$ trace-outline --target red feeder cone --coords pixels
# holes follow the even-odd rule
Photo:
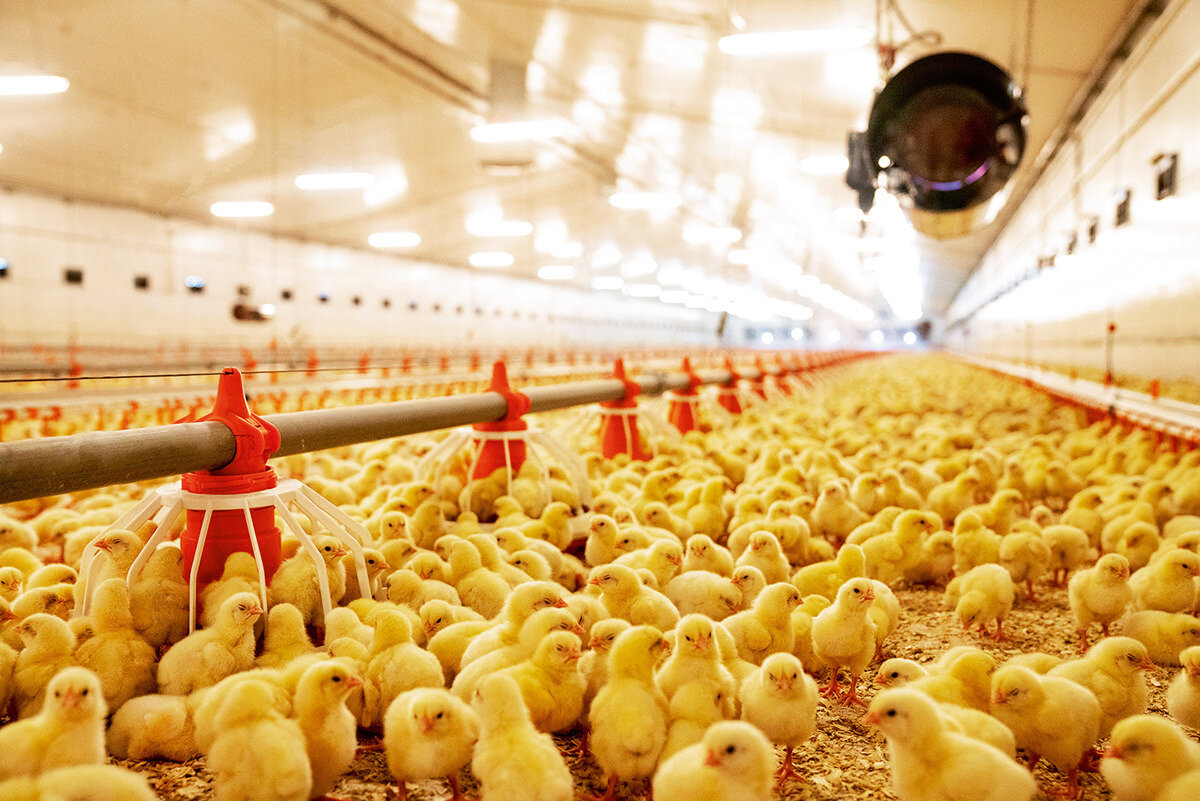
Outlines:
[[[737,386],[740,376],[734,368],[730,358],[726,357],[724,361],[725,369],[732,375],[729,382],[720,386],[718,390],[717,398],[719,405],[735,416],[742,413],[743,407],[737,393]]]
[[[760,357],[756,357],[754,364],[758,371],[757,377],[750,380],[750,389],[761,399],[765,400],[766,396],[765,381],[767,377],[767,373]]]
[[[788,370],[783,361],[781,355],[776,355],[775,361],[779,371],[776,375],[776,385],[783,394],[790,396],[792,393],[792,387],[787,381],[787,376]]]
[[[234,495],[272,489],[278,484],[275,472],[265,462],[281,445],[278,430],[262,418],[250,412],[244,394],[241,373],[235,368],[225,368],[220,377],[213,411],[198,421],[215,420],[227,426],[235,436],[236,450],[233,460],[222,468],[183,474],[181,483],[183,491],[201,495]],[[188,509],[187,524],[180,541],[183,557],[183,577],[188,581],[206,513],[210,515],[197,579],[198,589],[220,577],[226,559],[233,551],[254,552],[245,514],[241,509],[216,510],[210,512]],[[281,562],[280,534],[275,525],[274,506],[251,509],[250,515],[268,581]]]
[[[694,370],[688,357],[684,357],[682,365],[683,371],[689,380],[688,387],[669,394],[668,420],[682,435],[697,429],[698,405],[698,388],[701,382]]]
[[[500,468],[507,466],[514,477],[519,472],[526,459],[526,442],[522,439],[504,436],[509,432],[527,431],[528,425],[521,417],[530,409],[530,400],[527,395],[511,388],[508,380],[505,361],[499,360],[494,363],[488,391],[495,392],[503,396],[507,404],[507,414],[499,421],[474,424],[473,428],[478,434],[473,437],[478,449],[471,475],[473,479],[485,478]]]
[[[613,377],[625,384],[625,395],[619,400],[602,402],[599,431],[599,444],[602,455],[609,459],[622,453],[635,460],[648,461],[652,456],[639,430],[636,397],[640,392],[640,385],[628,378],[623,359],[617,358],[614,364]]]

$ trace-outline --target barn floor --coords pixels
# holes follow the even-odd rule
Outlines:
[[[941,608],[941,591],[920,589],[896,591],[904,611],[898,633],[885,645],[885,655],[926,662],[954,645],[975,644],[1002,659],[1018,654],[1038,651],[1073,658],[1077,644],[1064,590],[1040,587],[1037,605],[1021,600],[1006,622],[1007,642],[998,643],[963,632],[950,612]],[[816,736],[795,754],[795,762],[806,781],[789,783],[780,797],[786,801],[816,801],[892,799],[884,739],[863,723],[864,710],[830,705],[822,700]],[[188,801],[212,797],[212,783],[201,758],[188,763],[119,761],[122,765],[145,773],[158,795],[168,801]],[[393,797],[394,787],[383,753],[366,753],[358,759],[334,792],[334,797],[359,801],[382,801]],[[577,756],[578,734],[558,738],[565,749],[573,749],[567,760],[576,778],[576,801],[600,794],[604,788],[603,777],[594,762]],[[1151,712],[1165,714],[1165,690],[1173,673],[1160,669],[1147,677],[1151,692]],[[442,780],[409,784],[409,798],[419,801],[447,798],[449,792]],[[1099,773],[1081,776],[1082,799],[1106,799],[1112,797]],[[1064,778],[1041,763],[1037,776],[1041,788],[1060,784]],[[463,773],[463,792],[473,794],[477,788],[468,768]],[[620,799],[639,788],[621,786]],[[877,664],[866,671],[868,686]],[[1038,799],[1049,799],[1043,792]]]

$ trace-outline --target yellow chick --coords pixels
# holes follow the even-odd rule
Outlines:
[[[947,531],[936,531],[923,539],[919,559],[904,571],[903,579],[911,585],[922,585],[943,587],[953,578],[955,557],[952,533]]]
[[[1078,571],[1071,579],[1068,586],[1069,603],[1076,622],[1080,640],[1080,652],[1087,651],[1087,631],[1094,622],[1100,622],[1103,636],[1108,636],[1109,625],[1124,615],[1132,599],[1132,590],[1128,584],[1130,571],[1128,559],[1119,554],[1104,554],[1093,568]]]
[[[794,632],[791,622],[791,613],[800,605],[801,597],[798,589],[790,583],[783,582],[769,585],[759,596],[751,609],[733,615],[722,621],[733,637],[740,657],[758,666],[771,653],[790,652],[794,646]]]
[[[996,620],[996,633],[990,636],[998,642],[1006,639],[1002,629],[1003,621],[1011,611],[1015,598],[1015,587],[1009,573],[998,564],[983,564],[956,578],[947,586],[942,605],[954,608],[957,616],[964,629],[977,625],[980,632],[985,634],[988,621]]]
[[[912,660],[901,658],[891,658],[881,662],[874,679],[874,683],[886,688],[894,689],[905,686],[918,679],[930,675],[926,667]]]
[[[741,609],[746,609],[752,606],[757,597],[766,586],[766,580],[758,569],[749,565],[745,565],[736,568],[730,580],[741,592]]]
[[[1071,573],[1082,568],[1097,557],[1085,531],[1075,526],[1063,524],[1045,526],[1043,530],[1043,538],[1050,550],[1050,559],[1049,566],[1052,572],[1052,581],[1055,587],[1066,586]]]
[[[1200,575],[1200,554],[1182,549],[1173,549],[1154,562],[1136,571],[1129,579],[1129,585],[1132,592],[1132,611],[1155,610],[1166,612],[1188,612],[1193,609],[1196,592],[1195,578]]]
[[[163,695],[143,695],[128,701],[113,714],[107,737],[107,747],[110,754],[119,759],[147,760],[156,759],[185,762],[201,755],[195,740],[195,726],[193,716],[195,697]]]
[[[954,480],[939,485],[931,490],[927,498],[927,507],[946,521],[953,521],[973,504],[975,493],[980,484],[979,475],[972,471],[960,473]]]
[[[1001,536],[985,526],[981,518],[976,512],[968,510],[959,515],[954,524],[955,571],[960,575],[981,564],[999,563],[1000,557]]]
[[[1124,530],[1121,537],[1112,550],[1125,556],[1128,560],[1132,570],[1138,570],[1148,565],[1152,556],[1161,546],[1162,542],[1157,531],[1152,523],[1137,521]]]
[[[1078,767],[1099,736],[1101,711],[1096,696],[1089,690],[1070,680],[1053,676],[1040,676],[1027,668],[1006,665],[993,673],[991,713],[1013,730],[1017,746],[1029,753],[1028,766],[1031,771],[1043,757],[1059,770],[1067,772],[1066,798],[1078,798]]]
[[[1102,640],[1092,647],[1084,657],[1054,667],[1046,675],[1069,679],[1092,691],[1101,706],[1100,737],[1107,737],[1118,721],[1145,711],[1148,701],[1148,691],[1143,671],[1156,669],[1144,645],[1128,637],[1113,637]]]
[[[0,727],[0,780],[23,776],[37,776],[52,769],[76,765],[103,764],[106,758],[104,738],[106,709],[99,680],[92,672],[80,667],[67,667],[55,675],[46,686],[46,702],[35,716]]]
[[[725,533],[728,516],[723,503],[727,478],[709,478],[701,485],[698,502],[686,510],[686,520],[691,529],[698,534],[706,535],[714,540],[722,537]]]
[[[15,628],[25,646],[18,654],[13,673],[14,698],[19,718],[27,718],[42,709],[47,685],[54,676],[64,669],[74,664],[73,653],[76,643],[75,637],[67,623],[55,616],[44,613],[30,615]]]
[[[736,559],[735,566],[751,565],[759,569],[768,583],[788,582],[791,576],[790,565],[776,536],[769,531],[758,531],[751,535],[748,548]]]
[[[844,481],[836,480],[825,484],[822,489],[813,508],[810,523],[812,534],[836,544],[842,544],[854,529],[868,521],[869,517],[850,500],[848,487]]]
[[[589,715],[591,752],[607,777],[607,790],[602,798],[613,801],[619,781],[645,778],[652,775],[666,741],[670,718],[668,699],[655,684],[654,667],[661,655],[670,651],[670,647],[660,632],[649,626],[634,626],[617,637],[608,660],[608,682],[597,694],[592,703]]]
[[[357,745],[357,727],[355,717],[346,706],[346,701],[351,692],[364,682],[339,661],[330,660],[316,663],[305,670],[297,685],[294,701],[294,715],[303,734],[312,774],[311,798],[324,798],[353,761]]]
[[[650,625],[664,632],[673,629],[679,621],[679,613],[667,597],[661,593],[641,584],[635,571],[626,566],[611,564],[592,569],[588,584],[600,589],[602,602],[610,615],[623,618],[633,625]]]
[[[843,584],[833,605],[823,611],[814,619],[811,634],[815,656],[830,667],[830,682],[821,693],[827,697],[837,698],[843,704],[857,703],[866,706],[857,696],[857,682],[876,649],[875,628],[869,617],[871,605],[875,599],[874,588],[870,580],[857,578]],[[850,689],[844,693],[839,691],[838,674],[843,668],[849,673]]]
[[[901,513],[894,520],[891,531],[870,539],[861,545],[865,560],[867,577],[889,585],[893,584],[914,568],[922,558],[922,542],[924,537],[941,529],[942,520],[930,511],[909,510]]]
[[[16,567],[6,566],[0,568],[0,597],[9,602],[13,601],[22,591],[25,578],[24,574]],[[57,581],[53,581],[49,584],[60,583]],[[49,586],[43,584],[38,586]]]
[[[566,602],[562,599],[563,589],[552,582],[533,582],[525,583],[514,589],[492,628],[473,638],[463,653],[460,668],[482,655],[496,649],[517,644],[522,624],[537,610],[548,607],[566,608]]]
[[[1200,746],[1188,739],[1178,726],[1160,717],[1149,715],[1136,715],[1120,722],[1113,730],[1108,749],[1104,752],[1099,769],[1111,789],[1115,801],[1150,801],[1159,797],[1159,791],[1169,783],[1186,773],[1200,769]]]
[[[811,737],[815,731],[815,716],[819,695],[816,682],[805,673],[799,660],[790,653],[775,653],[765,658],[759,671],[743,682],[738,692],[741,708],[741,718],[755,726],[773,743],[785,746],[786,750],[781,767],[775,774],[780,783],[790,778],[801,778],[792,765],[793,750]]]
[[[839,549],[834,560],[826,562],[821,562],[801,567],[792,577],[792,581],[799,590],[802,596],[819,595],[833,601],[840,586],[851,578],[866,577],[866,567],[864,555],[861,547],[855,544],[846,544]]]
[[[200,610],[200,626],[209,627],[215,624],[220,608],[229,597],[239,593],[249,593],[259,597],[260,593],[258,569],[253,554],[238,551],[230,554],[226,559],[221,576],[200,591],[198,599]]]
[[[384,712],[395,698],[403,692],[420,687],[441,687],[443,680],[441,666],[436,657],[418,647],[412,640],[412,626],[408,618],[396,610],[385,609],[376,614],[374,634],[364,679],[378,692],[378,706],[363,712],[372,725],[381,721]]]
[[[569,632],[581,637],[585,634],[569,609],[550,607],[541,609],[530,616],[522,627],[516,644],[498,649],[483,655],[464,666],[453,681],[452,692],[465,702],[470,698],[476,683],[484,676],[520,663],[532,657],[543,639],[552,632]]]
[[[76,585],[78,578],[77,572],[69,565],[57,563],[51,563],[34,571],[25,583],[25,588],[46,587],[62,583]]]
[[[100,552],[91,566],[88,586],[93,591],[105,581],[112,578],[126,579],[128,572],[143,546],[143,541],[128,530],[116,529],[109,532],[92,542]],[[74,601],[77,607],[84,608],[83,582],[78,582],[74,585],[75,589]],[[86,606],[88,612],[91,606]]]
[[[532,722],[539,731],[554,732],[562,731],[575,723],[582,711],[586,680],[578,670],[578,662],[582,655],[580,638],[574,632],[554,631],[545,636],[529,659],[499,671],[514,678],[520,688]]]
[[[454,586],[461,600],[461,604],[470,608],[487,618],[493,617],[500,612],[507,597],[511,590],[509,583],[499,574],[484,567],[480,553],[472,543],[461,540],[451,544],[449,549],[450,581]]]
[[[182,553],[177,545],[167,545],[159,548],[152,554],[130,587],[130,607],[134,628],[151,647],[160,648],[179,641],[189,633],[189,590],[182,578]]]
[[[571,774],[551,736],[536,729],[530,720],[516,682],[510,676],[492,675],[480,681],[473,694],[472,706],[478,716],[480,733],[471,762],[472,771],[480,781],[480,801],[511,801],[516,798],[531,801],[572,801],[574,788]]]
[[[1192,646],[1182,651],[1179,657],[1181,669],[1171,682],[1167,692],[1167,709],[1172,718],[1181,724],[1195,730],[1200,730],[1200,646]]]
[[[991,692],[991,679],[996,668],[996,661],[990,654],[976,649],[962,653],[950,662],[945,671],[911,680],[906,686],[924,693],[937,701],[986,712],[989,708],[989,699]]]
[[[253,668],[255,647],[254,624],[263,612],[257,598],[249,593],[238,593],[229,598],[221,605],[214,627],[197,630],[170,648],[163,656],[158,665],[158,684],[163,693],[174,695],[185,695],[201,688],[210,686],[235,673]]]
[[[773,797],[772,777],[775,766],[774,749],[764,735],[752,725],[742,721],[721,721],[709,727],[700,743],[685,748],[663,762],[654,774],[652,789],[655,801],[771,801]]]
[[[311,797],[312,774],[303,733],[297,721],[286,718],[274,707],[269,689],[263,682],[245,681],[234,686],[215,717],[214,726],[217,736],[206,754],[206,765],[214,776],[215,798],[219,801],[304,801]]]
[[[698,570],[707,571],[727,578],[731,577],[734,569],[734,560],[728,550],[717,544],[707,534],[699,533],[688,538],[681,569],[684,573]]]
[[[452,791],[452,799],[462,799],[456,775],[471,759],[473,748],[479,736],[478,716],[467,704],[442,689],[422,688],[401,693],[389,706],[384,717],[384,745],[390,772],[399,784],[399,798],[407,798],[406,781],[445,777]]]
[[[371,548],[363,548],[363,555],[371,598],[381,592],[380,584],[381,580],[392,567],[381,551]],[[340,603],[347,604],[363,595],[357,579],[347,581],[347,586]],[[348,576],[356,576],[356,570],[353,555],[347,554],[343,559],[343,569]]]
[[[0,797],[9,801],[60,801],[65,798],[74,801],[109,801],[116,799],[123,801],[156,801],[157,797],[151,789],[145,776],[120,767],[100,764],[65,767],[49,771],[36,778],[24,777],[0,783]]]
[[[1163,786],[1155,801],[1190,801],[1200,795],[1200,770],[1193,770],[1179,776]]]
[[[732,701],[726,692],[709,682],[698,680],[683,684],[670,699],[670,723],[667,734],[667,739],[660,756],[661,763],[682,749],[700,742],[708,727],[732,715]]]
[[[1025,583],[1028,601],[1036,603],[1034,584],[1048,571],[1051,556],[1049,547],[1040,534],[1028,531],[1015,531],[1003,537],[1000,545],[999,562],[1008,572],[1013,582],[1017,584]]]
[[[695,570],[675,576],[665,586],[664,593],[681,615],[700,614],[715,620],[724,620],[741,608],[743,600],[742,591],[732,580],[704,570]]]
[[[1125,620],[1123,632],[1127,636],[1137,640],[1145,646],[1152,661],[1159,665],[1179,666],[1179,655],[1187,648],[1200,644],[1200,620],[1187,614],[1179,613],[1175,614],[1152,610],[1131,613]]]
[[[721,662],[714,621],[700,614],[690,614],[681,619],[675,630],[675,643],[670,656],[665,661],[656,676],[657,686],[670,700],[683,685],[696,681],[707,681],[725,693],[727,697],[733,698],[737,686],[733,676]]]
[[[1029,801],[1038,791],[1033,778],[1002,751],[985,743],[948,729],[944,719],[933,701],[910,689],[895,689],[879,692],[870,706],[865,721],[882,732],[887,740],[893,787],[900,801],[958,801],[965,798],[982,799],[989,801]]]
[[[324,601],[319,587],[318,568],[305,550],[295,556],[282,562],[271,579],[268,590],[269,601],[272,606],[282,603],[292,603],[303,615],[305,624],[324,628]],[[330,602],[336,605],[346,591],[346,571],[342,559],[347,553],[340,540],[331,536],[319,536],[312,538],[320,556],[327,578]]]
[[[287,602],[271,607],[268,616],[262,654],[257,658],[256,663],[259,667],[284,667],[296,657],[317,651],[306,634],[302,615],[296,607]]]
[[[126,583],[122,578],[112,578],[100,585],[93,598],[91,617],[95,634],[77,647],[74,656],[77,663],[95,673],[100,679],[104,697],[109,708],[116,709],[134,697],[154,692],[157,688],[155,673],[156,666],[155,651],[134,631]]]

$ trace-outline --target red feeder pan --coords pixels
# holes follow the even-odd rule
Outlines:
[[[527,395],[513,389],[509,383],[505,362],[500,359],[493,364],[492,376],[488,389],[503,396],[507,404],[506,416],[499,421],[479,423],[472,426],[476,433],[472,437],[477,449],[471,476],[474,480],[489,477],[499,468],[507,467],[511,476],[515,476],[524,464],[527,455],[525,438],[519,434],[514,436],[513,432],[525,432],[529,425],[521,418],[530,409],[530,400]]]
[[[736,388],[741,377],[734,368],[730,358],[726,357],[724,361],[725,368],[731,375],[731,380],[718,388],[717,400],[719,405],[734,415],[739,415],[744,411]]]
[[[698,389],[701,384],[701,380],[695,371],[688,357],[684,357],[682,365],[683,371],[689,380],[688,387],[669,394],[668,420],[681,434],[685,434],[696,429],[698,422]]]
[[[600,402],[599,446],[603,456],[609,460],[618,454],[626,454],[632,459],[640,461],[648,461],[652,456],[639,429],[636,397],[640,392],[640,385],[628,378],[623,359],[617,358],[614,364],[613,377],[625,384],[625,394],[620,400]]]

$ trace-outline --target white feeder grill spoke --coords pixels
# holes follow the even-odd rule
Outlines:
[[[325,526],[328,532],[348,547],[354,559],[356,568],[356,577],[359,583],[361,597],[366,598],[370,597],[369,580],[367,574],[363,546],[356,537],[351,534],[349,526],[344,526],[317,503],[315,498],[326,500],[310,488],[301,484],[294,500],[300,508],[319,519]],[[360,525],[369,542],[370,537]]]
[[[162,500],[157,492],[148,492],[146,496],[89,542],[81,556],[80,577],[83,581],[83,596],[81,608],[76,610],[76,614],[81,616],[90,614],[91,597],[94,592],[94,586],[90,586],[89,582],[97,565],[96,558],[100,550],[95,544],[113,530],[126,530],[137,529],[158,512],[162,505]],[[141,552],[131,568],[130,577],[126,577],[129,582],[131,576],[135,576],[134,567],[141,568],[138,562],[141,558]],[[175,519],[173,514],[167,524]],[[159,529],[165,527],[160,524]]]
[[[190,571],[189,584],[189,633],[195,631],[196,627],[197,592],[198,577],[204,546],[211,520],[213,509],[209,508],[205,510],[201,528],[198,537]]]
[[[324,616],[326,621],[332,610],[332,606],[326,565],[311,537],[300,526],[286,506],[282,498],[276,498],[275,506],[287,525],[297,537],[305,551],[314,562]]]
[[[416,474],[420,476],[431,476],[436,479],[440,479],[445,474],[451,455],[461,449],[470,438],[469,429],[459,428],[451,433],[427,453],[418,464]]]
[[[323,522],[331,520],[335,521],[332,527],[326,522],[327,529],[336,536],[336,530],[338,526],[355,535],[362,547],[374,547],[374,540],[365,526],[349,516],[335,505],[308,486],[300,483],[297,489],[303,496],[319,508],[324,514]]]
[[[264,611],[268,608],[267,595],[267,581],[265,573],[265,568],[257,536],[251,535],[250,540],[259,580],[259,590],[261,605]],[[249,504],[245,502],[242,506],[247,532],[256,532]],[[199,561],[198,554],[194,563]]]

